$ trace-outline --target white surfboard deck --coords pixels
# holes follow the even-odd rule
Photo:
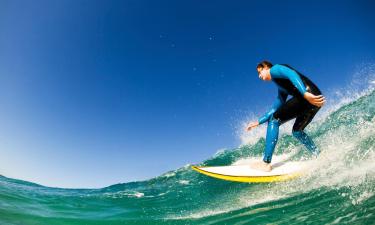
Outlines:
[[[270,182],[288,180],[299,176],[308,168],[310,164],[313,160],[307,161],[285,161],[275,160],[275,162],[271,164],[273,169],[269,172],[261,171],[250,167],[251,163],[261,159],[247,159],[238,161],[232,165],[226,166],[212,166],[206,167],[192,166],[193,169],[205,175],[220,179],[232,181],[245,182]]]

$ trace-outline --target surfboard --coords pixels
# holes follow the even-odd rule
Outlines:
[[[289,180],[297,177],[301,176],[308,167],[309,162],[305,161],[289,161],[287,162],[279,162],[272,164],[273,169],[269,172],[266,172],[254,169],[250,167],[250,164],[246,164],[223,166],[192,166],[192,169],[202,174],[219,179],[230,181],[242,182],[259,183],[283,181]]]

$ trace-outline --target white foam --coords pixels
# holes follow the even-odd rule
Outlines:
[[[183,185],[187,185],[191,182],[188,180],[179,180],[178,183]]]
[[[285,154],[277,155],[273,156],[272,163],[274,164],[285,161],[289,160],[292,157],[296,154],[296,151],[294,151],[287,154]],[[250,157],[246,158],[240,159],[236,161],[231,165],[249,165],[254,162],[263,160],[262,159],[262,157]]]
[[[144,193],[136,191],[122,190],[124,191],[120,191],[112,193],[106,193],[102,194],[106,197],[113,198],[119,198],[130,197],[134,197],[139,198],[144,197]]]

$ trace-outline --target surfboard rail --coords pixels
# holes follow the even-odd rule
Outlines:
[[[303,174],[301,173],[303,172],[297,172],[289,174],[278,175],[262,176],[239,176],[222,174],[204,170],[204,166],[201,167],[197,166],[191,166],[192,169],[202,174],[219,179],[230,181],[240,182],[253,183],[260,183],[277,182],[289,180],[297,177]]]

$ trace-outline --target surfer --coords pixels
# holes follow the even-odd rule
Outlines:
[[[320,152],[310,137],[304,132],[304,128],[311,122],[313,118],[325,102],[325,99],[318,87],[309,79],[288,65],[280,64],[272,65],[272,63],[268,61],[263,61],[257,65],[257,71],[260,79],[267,81],[272,81],[278,86],[278,95],[270,110],[263,115],[258,121],[249,123],[246,129],[248,131],[267,121],[268,123],[266,139],[266,145],[264,153],[263,161],[257,162],[251,165],[252,168],[264,171],[272,171],[271,162],[272,157],[278,138],[279,126],[292,119],[296,118],[292,131],[293,136],[297,138],[313,155],[317,156]],[[291,95],[291,99],[287,100],[288,95]]]

